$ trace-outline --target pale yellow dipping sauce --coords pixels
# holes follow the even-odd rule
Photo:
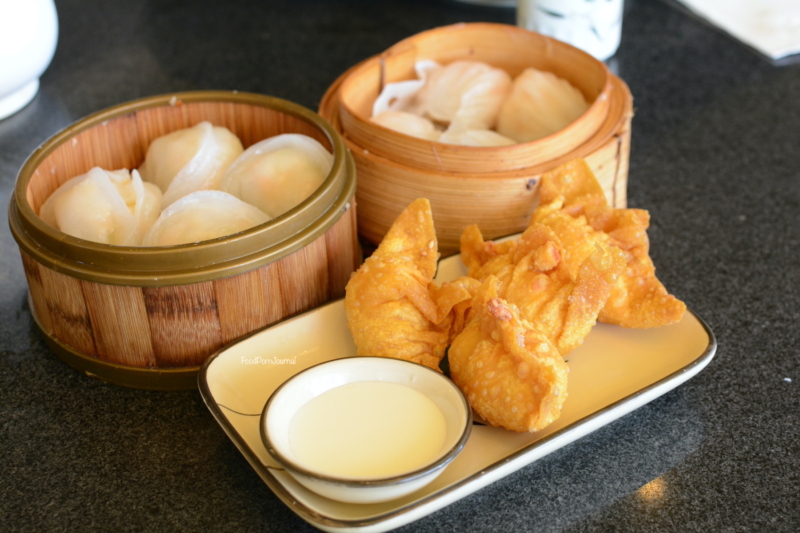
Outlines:
[[[432,462],[442,454],[446,435],[446,423],[443,413],[433,401],[425,395],[407,386],[390,382],[364,381],[336,387],[316,397],[300,408],[292,419],[289,429],[289,443],[297,463],[308,469],[332,476],[350,478],[371,478],[388,477],[414,470]]]

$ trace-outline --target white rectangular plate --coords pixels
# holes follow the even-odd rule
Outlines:
[[[714,356],[717,344],[707,324],[689,311],[679,324],[646,330],[632,330],[604,324],[596,325],[581,347],[571,352],[567,358],[570,369],[568,396],[559,419],[546,429],[535,433],[519,433],[476,424],[463,451],[432,484],[405,498],[384,503],[364,505],[336,502],[314,494],[298,484],[270,457],[262,443],[259,430],[260,415],[271,393],[289,377],[306,368],[328,360],[356,355],[356,349],[346,323],[343,301],[339,300],[256,333],[220,351],[207,361],[199,374],[199,386],[205,402],[219,423],[270,489],[304,520],[325,531],[382,532],[402,526],[429,514],[604,426],[685,382],[705,367]],[[445,281],[466,274],[459,257],[455,256],[440,261],[437,281]]]

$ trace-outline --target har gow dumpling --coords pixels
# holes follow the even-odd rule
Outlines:
[[[161,208],[162,194],[157,186],[143,183],[136,169],[131,174],[127,169],[108,171],[95,167],[87,173],[68,180],[47,199],[40,209],[40,216],[45,222],[69,235],[96,242],[125,246],[138,246],[142,238],[157,218]]]
[[[422,114],[415,96],[425,84],[430,73],[441,69],[442,65],[432,60],[422,60],[416,62],[414,68],[418,79],[389,83],[385,85],[373,105],[372,117],[376,117],[387,111],[400,111],[418,115]]]
[[[254,206],[270,217],[277,217],[298,205],[311,195],[323,182],[330,172],[333,164],[333,155],[318,142],[310,137],[300,134],[282,134],[267,139],[253,145],[232,163],[222,178],[219,189],[228,193],[245,202]]]
[[[507,146],[517,144],[515,140],[506,137],[492,130],[468,129],[455,128],[451,126],[448,130],[442,133],[438,141],[443,143],[479,147],[488,147]]]
[[[423,88],[416,94],[415,98],[423,113],[435,122],[449,125],[454,124],[466,129],[492,129],[495,125],[498,113],[511,85],[511,79],[508,73],[503,70],[478,61],[462,61],[453,62],[439,69],[431,71]]]
[[[497,120],[497,132],[520,143],[533,141],[550,135],[564,128],[583,114],[590,107],[582,93],[567,81],[551,73],[528,68],[514,80],[510,94],[503,104]]]
[[[270,218],[255,207],[244,202],[227,193],[220,191],[196,191],[178,200],[164,210],[142,241],[142,246],[166,246],[204,241],[240,232],[270,220]]]
[[[503,146],[517,142],[490,131],[495,126],[500,109],[509,92],[512,82],[507,72],[478,61],[456,61],[445,66],[429,60],[422,60],[414,65],[419,79],[386,84],[373,105],[372,121],[390,129],[415,137],[450,144],[477,146]],[[437,128],[435,124],[448,127],[442,134],[443,127]]]
[[[168,206],[180,198],[196,191],[217,189],[221,178],[226,169],[243,151],[241,141],[226,128],[214,126],[205,120],[193,127],[176,131],[155,139],[148,148],[145,159],[139,170],[144,180],[156,184],[164,191],[163,204]]]
[[[426,118],[408,112],[388,110],[370,119],[372,122],[407,135],[424,139],[436,141],[441,137],[442,132],[438,130],[432,122]]]
[[[134,169],[131,173],[133,186],[136,191],[137,199],[141,194],[141,201],[137,201],[132,211],[134,217],[137,221],[137,245],[140,245],[143,238],[158,218],[162,210],[163,198],[162,191],[154,184],[145,182],[142,180],[138,171]]]

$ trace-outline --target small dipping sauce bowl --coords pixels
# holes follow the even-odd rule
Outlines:
[[[451,380],[430,368],[412,362],[380,357],[349,357],[322,363],[298,373],[277,388],[266,404],[262,414],[260,427],[262,440],[270,455],[300,483],[311,491],[334,500],[351,503],[375,503],[403,497],[431,483],[459,453],[467,442],[472,426],[472,412],[463,394]],[[326,411],[329,415],[318,419],[321,428],[343,413],[343,420],[366,410],[377,414],[377,423],[384,428],[395,420],[400,424],[407,413],[397,413],[412,404],[418,404],[429,421],[442,421],[438,429],[441,446],[419,464],[408,463],[405,456],[394,472],[392,464],[373,475],[358,470],[370,455],[383,453],[381,439],[357,438],[357,447],[336,449],[337,440],[333,434],[303,442],[312,434],[297,428],[308,427],[309,409],[320,415]],[[333,472],[311,464],[308,455],[298,457],[307,444],[313,444],[338,468],[347,463],[357,465],[352,474],[341,471]],[[412,427],[420,436],[419,442],[410,442],[408,453],[412,454],[417,445],[430,447],[429,438],[434,438],[433,432],[421,431],[419,427]],[[337,395],[349,397],[351,403],[342,403],[342,413],[338,413]],[[395,393],[413,401],[401,403]],[[350,417],[346,425],[363,423]],[[404,431],[400,434],[405,439],[415,431]],[[385,404],[387,408],[385,415],[381,410]],[[385,392],[387,397],[377,398]]]

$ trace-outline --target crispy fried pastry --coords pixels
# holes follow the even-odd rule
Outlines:
[[[543,428],[557,419],[567,395],[567,381],[568,367],[548,336],[520,317],[518,308],[497,296],[497,286],[501,283],[493,276],[489,276],[481,286],[472,303],[472,316],[464,331],[456,337],[448,353],[451,377],[464,393],[473,409],[490,424],[516,431],[535,431]]]
[[[532,224],[512,246],[503,246],[504,253],[497,253],[498,245],[483,240],[478,229],[474,227],[467,228],[462,237],[462,254],[471,260],[469,275],[482,281],[494,275],[500,280],[499,295],[518,307],[523,318],[532,323],[554,343],[563,355],[581,344],[595,323],[625,265],[625,258],[619,250],[601,242],[587,243],[588,253],[572,274],[565,259],[566,253],[554,231],[541,224]]]
[[[345,308],[349,326],[360,355],[384,356],[412,361],[437,369],[449,343],[452,331],[463,326],[467,310],[461,302],[470,302],[476,283],[469,281],[456,281],[439,288],[432,283],[439,257],[429,201],[420,198],[408,206],[398,217],[378,248],[353,276],[346,287]]]
[[[640,209],[616,209],[607,205],[601,189],[592,172],[583,160],[576,160],[543,176],[540,191],[541,204],[532,217],[532,223],[540,223],[552,228],[564,247],[571,275],[575,277],[583,261],[593,253],[593,248],[599,243],[610,245],[625,253],[627,267],[615,285],[609,298],[599,315],[600,321],[631,328],[647,328],[670,324],[680,320],[685,310],[685,304],[670,294],[656,277],[653,263],[649,256],[649,242],[646,231],[649,224],[649,213]]]
[[[686,304],[670,294],[655,275],[655,267],[649,255],[649,240],[646,233],[649,222],[649,215],[647,211],[635,209],[614,209],[607,206],[599,206],[586,209],[587,220],[594,229],[609,236],[609,242],[623,251],[628,258],[626,271],[615,286],[609,299],[599,316],[600,321],[630,328],[649,328],[675,323],[681,320],[686,308]]]
[[[448,346],[453,339],[463,330],[470,316],[472,300],[480,286],[480,282],[473,278],[465,276],[437,287],[433,283],[430,288],[431,295],[440,312],[440,317],[437,323],[438,328],[449,332]]]
[[[574,208],[579,209],[588,205],[607,205],[607,201],[602,188],[594,176],[593,172],[584,159],[574,159],[543,175],[539,191],[539,197],[540,205],[548,204],[560,197],[564,199],[563,208],[572,213]]]

